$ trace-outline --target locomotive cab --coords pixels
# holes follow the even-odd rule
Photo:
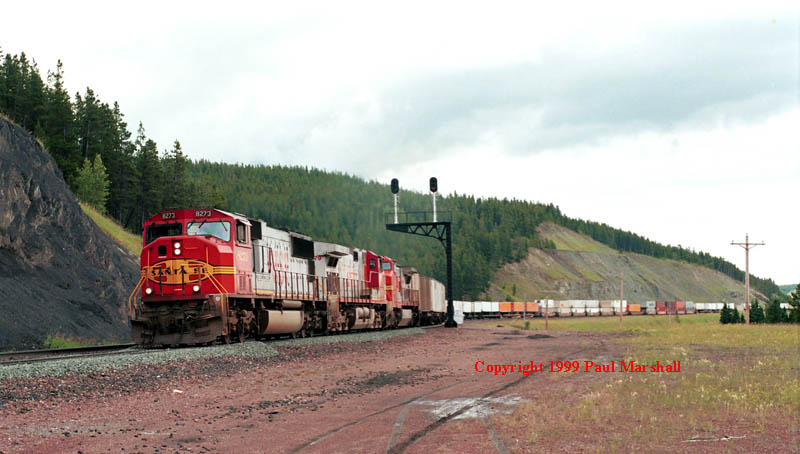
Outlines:
[[[131,317],[133,338],[136,343],[153,344],[205,343],[215,341],[221,334],[227,334],[222,327],[228,295],[248,290],[252,261],[249,233],[250,224],[246,218],[217,210],[176,210],[162,212],[145,221],[141,259],[142,278],[140,296],[142,303],[140,310]]]

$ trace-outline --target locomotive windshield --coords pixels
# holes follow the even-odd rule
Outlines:
[[[146,245],[158,238],[168,236],[180,236],[182,233],[182,224],[178,223],[172,223],[168,224],[154,224],[147,227],[146,234]]]
[[[230,222],[226,221],[203,221],[199,222],[189,222],[187,225],[187,235],[203,236],[208,235],[213,236],[227,242],[231,237],[230,230]]]

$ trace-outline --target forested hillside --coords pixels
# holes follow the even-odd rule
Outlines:
[[[177,140],[164,150],[147,137],[142,123],[133,137],[117,103],[106,103],[90,88],[71,97],[64,88],[64,70],[60,61],[44,83],[36,63],[24,55],[0,55],[0,111],[41,139],[56,161],[71,189],[78,194],[90,194],[88,201],[135,233],[145,218],[162,209],[189,206],[211,206],[225,208],[264,219],[272,225],[301,231],[320,239],[371,248],[444,280],[444,255],[435,240],[385,231],[384,214],[391,208],[391,197],[387,186],[348,175],[298,167],[236,165],[203,161],[194,163],[187,158]],[[551,242],[540,238],[535,227],[548,220],[584,234],[614,249],[703,265],[742,281],[743,272],[723,259],[675,246],[665,246],[638,235],[606,225],[567,217],[555,206],[516,200],[483,199],[453,194],[440,199],[439,209],[452,211],[454,226],[454,297],[463,298],[475,297],[487,288],[491,273],[504,264],[525,258],[530,247],[553,247]],[[402,191],[400,204],[405,211],[428,210],[431,203],[427,195]],[[753,285],[766,296],[780,291],[773,281],[752,277]],[[235,159],[235,150],[227,150],[227,155]]]
[[[392,202],[389,186],[343,174],[297,167],[239,165],[201,161],[192,165],[189,172],[193,179],[209,181],[219,187],[229,209],[265,219],[273,225],[301,231],[322,240],[365,246],[417,267],[422,272],[444,279],[444,254],[435,240],[385,231],[386,213],[391,212]],[[452,194],[438,199],[438,209],[450,211],[453,217],[454,279],[454,296],[458,298],[476,297],[487,288],[492,273],[504,264],[520,260],[527,256],[530,247],[553,248],[555,244],[539,235],[537,228],[541,223],[549,221],[586,235],[616,250],[684,261],[717,270],[737,280],[743,280],[743,272],[723,259],[677,246],[665,246],[633,233],[615,229],[608,225],[566,217],[556,206],[517,200],[482,199],[464,195]],[[405,211],[425,211],[431,209],[430,195],[400,190],[400,206]],[[774,282],[750,276],[754,287],[767,296],[779,291]]]

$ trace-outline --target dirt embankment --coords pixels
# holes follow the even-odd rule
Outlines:
[[[125,251],[105,234],[81,211],[78,201],[68,188],[54,161],[31,135],[21,128],[0,117],[0,349],[41,347],[44,337],[54,334],[87,338],[125,340],[129,338],[126,303],[127,296],[135,284],[139,273],[136,258]]]
[[[521,261],[506,265],[496,272],[486,299],[493,300],[506,300],[515,297],[521,300],[529,300],[541,298],[564,299],[618,299],[620,294],[620,276],[624,272],[624,296],[626,300],[639,302],[649,300],[686,300],[698,302],[739,302],[744,300],[744,287],[742,283],[711,269],[674,260],[660,259],[634,253],[621,253],[578,233],[551,223],[543,223],[538,230],[545,237],[554,241],[558,249],[552,250],[531,248],[527,257]]]

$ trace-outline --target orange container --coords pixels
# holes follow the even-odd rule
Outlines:
[[[533,302],[526,302],[526,311],[529,313],[533,313],[538,312],[538,307],[537,303]]]
[[[512,312],[518,312],[522,313],[523,312],[525,307],[525,303],[521,302],[513,302],[512,305]]]
[[[501,314],[503,312],[512,312],[512,303],[510,302],[500,302],[499,305]]]
[[[640,314],[641,312],[641,305],[639,304],[629,304],[628,307],[629,312],[632,314]]]

